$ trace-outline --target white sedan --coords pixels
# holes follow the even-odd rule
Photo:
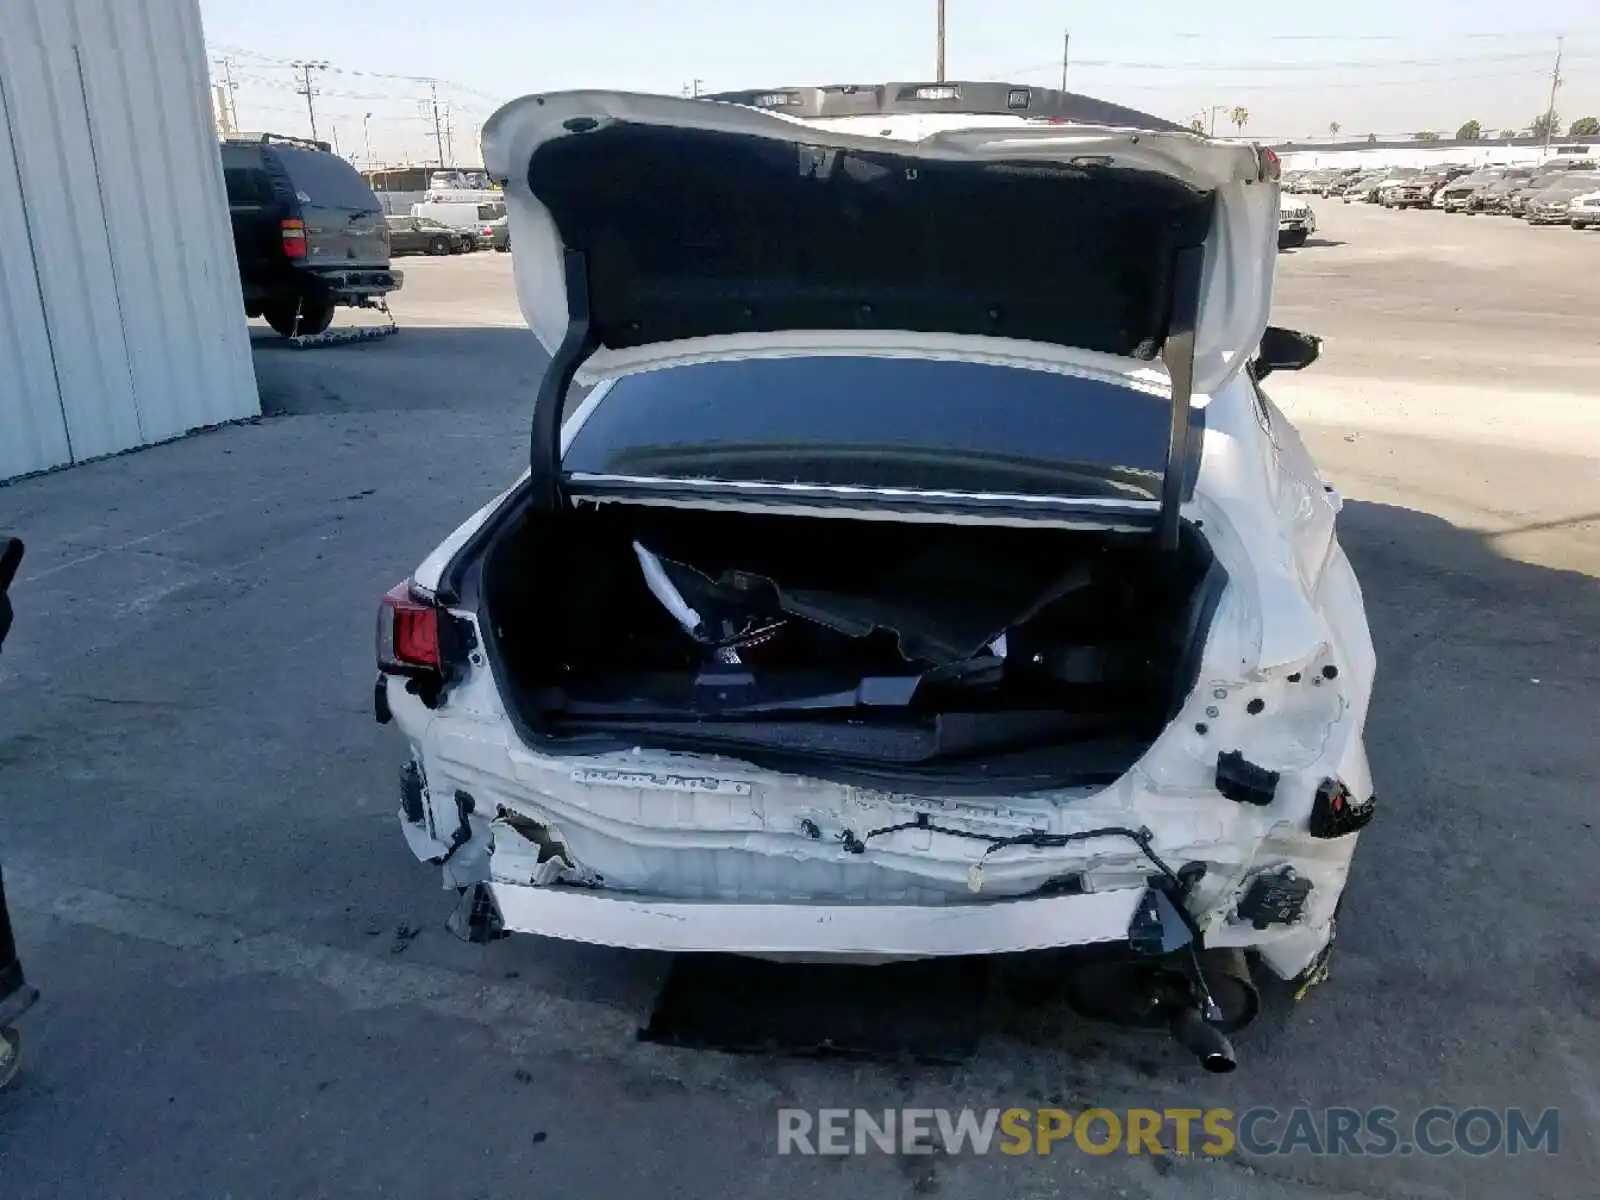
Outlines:
[[[1280,212],[1276,156],[1083,98],[999,83],[899,89],[805,89],[698,100],[587,91],[523,98],[500,109],[484,128],[485,163],[507,189],[522,312],[553,358],[532,405],[530,470],[447,538],[380,607],[377,715],[405,735],[400,825],[412,849],[462,895],[451,927],[472,940],[523,932],[619,947],[866,961],[1092,947],[1067,982],[1093,1015],[1167,1027],[1212,1070],[1233,1066],[1226,1034],[1257,1011],[1246,949],[1277,976],[1309,983],[1321,976],[1358,833],[1374,811],[1363,733],[1375,664],[1360,589],[1334,533],[1340,502],[1258,380],[1315,359],[1317,339],[1268,327]]]

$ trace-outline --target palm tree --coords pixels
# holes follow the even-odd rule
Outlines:
[[[1230,119],[1235,125],[1237,130],[1241,133],[1243,128],[1248,121],[1249,117],[1248,109],[1241,106],[1235,106],[1231,111],[1229,115]]]
[[[1328,124],[1328,130],[1330,139],[1336,139],[1339,133],[1341,126],[1339,122],[1333,121]]]

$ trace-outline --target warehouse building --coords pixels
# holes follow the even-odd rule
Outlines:
[[[5,0],[0,5],[0,480],[174,438],[190,430],[260,413],[211,108],[198,0]]]

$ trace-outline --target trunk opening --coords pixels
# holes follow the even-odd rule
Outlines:
[[[724,754],[772,768],[846,782],[913,782],[924,788],[1041,788],[1107,783],[1124,773],[1158,736],[1193,685],[1203,637],[1225,578],[1199,534],[1185,525],[1177,552],[1161,552],[1150,537],[1038,528],[897,522],[606,504],[551,515],[523,507],[487,545],[476,590],[487,649],[512,718],[532,746],[555,754],[637,746]]]

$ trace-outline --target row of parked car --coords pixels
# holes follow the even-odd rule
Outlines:
[[[486,214],[488,219],[480,219],[470,225],[455,225],[430,216],[410,215],[393,215],[386,217],[391,254],[421,253],[436,255],[462,254],[486,248],[506,253],[510,249],[509,228],[503,204],[491,205],[478,205],[479,211],[498,207],[500,215]]]
[[[1564,224],[1580,230],[1600,225],[1600,167],[1584,160],[1557,158],[1536,166],[1496,166],[1476,168],[1461,163],[1435,167],[1331,168],[1287,172],[1282,183],[1286,192],[1378,204],[1392,208],[1436,208],[1447,212],[1507,214],[1534,224]]]

